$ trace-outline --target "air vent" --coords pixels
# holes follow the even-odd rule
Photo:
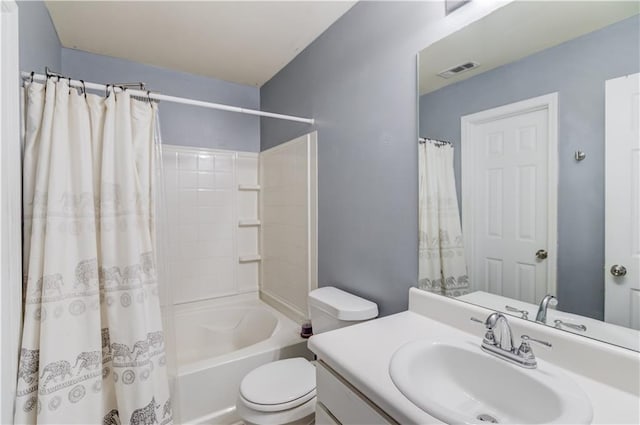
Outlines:
[[[479,67],[479,63],[475,62],[468,62],[458,65],[438,73],[438,75],[446,79],[447,79],[460,74],[468,71],[475,68]]]

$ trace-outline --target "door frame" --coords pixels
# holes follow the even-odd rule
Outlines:
[[[22,278],[21,203],[21,162],[20,95],[18,9],[17,3],[12,0],[2,0],[0,4],[0,49],[2,56],[0,63],[0,141],[0,221],[0,315],[2,319],[0,323],[0,385],[4,394],[0,403],[0,423],[13,423],[13,412],[21,329],[22,301]]]
[[[547,293],[555,296],[557,289],[557,248],[558,162],[558,92],[531,98],[467,115],[461,117],[461,195],[463,236],[465,247],[465,254],[468,259],[468,264],[472,264],[475,257],[475,244],[473,238],[475,227],[475,220],[473,200],[473,177],[475,173],[475,162],[477,150],[476,144],[472,143],[479,125],[517,115],[543,110],[547,110],[548,135],[547,133],[548,147],[547,182],[548,182],[547,203],[547,242],[549,254],[547,260]],[[473,283],[473,269],[468,266],[468,276]]]

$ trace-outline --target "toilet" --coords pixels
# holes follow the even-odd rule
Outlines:
[[[297,357],[272,362],[258,367],[245,376],[241,383],[236,405],[237,413],[246,425],[303,425],[315,423],[316,390],[315,365],[305,358]],[[378,309],[375,303],[333,287],[323,287],[311,291],[308,296],[308,306],[314,334],[337,329],[375,318],[378,314]]]

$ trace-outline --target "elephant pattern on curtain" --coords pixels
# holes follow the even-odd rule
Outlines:
[[[132,99],[126,92],[111,93],[106,97],[82,93],[70,88],[66,81],[49,78],[45,84],[27,83],[25,89],[26,102],[23,183],[23,274],[24,320],[16,396],[15,423],[171,424],[172,417],[156,271],[154,209],[155,155],[154,130],[157,117],[155,104]]]
[[[453,147],[448,144],[442,144],[435,141],[428,140],[419,145],[419,276],[418,288],[449,296],[460,296],[469,292],[469,282],[465,260],[463,239],[456,193],[453,165]]]

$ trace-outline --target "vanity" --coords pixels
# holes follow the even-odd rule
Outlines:
[[[485,308],[465,303],[412,288],[409,294],[409,310],[404,312],[312,337],[308,346],[317,356],[317,401],[316,424],[374,424],[489,423],[640,423],[640,353],[542,326],[517,318],[508,318],[516,342],[522,334],[549,342],[553,347],[532,346],[538,362],[537,369],[526,369],[498,358],[480,349],[485,328],[469,318],[485,318],[494,312]],[[476,404],[464,404],[456,390],[462,389],[476,397]],[[403,370],[393,371],[394,359],[404,355],[397,365],[406,367],[406,376],[401,377]],[[398,387],[402,379],[416,385],[417,391]],[[412,355],[423,360],[422,367],[420,361],[412,362]],[[428,352],[437,346],[442,352]],[[440,376],[432,371],[443,370]],[[428,367],[438,366],[430,372]],[[450,414],[461,415],[454,418]]]
[[[418,288],[411,288],[407,311],[312,337],[308,346],[317,356],[317,424],[551,423],[574,424],[640,423],[640,212],[640,187],[637,183],[640,162],[628,161],[640,153],[640,23],[638,2],[543,2],[513,1],[424,48],[418,55],[418,247]]]

